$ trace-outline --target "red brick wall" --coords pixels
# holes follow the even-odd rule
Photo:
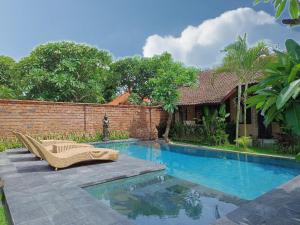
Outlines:
[[[155,138],[157,137],[156,125],[160,122],[166,119],[167,114],[157,107],[134,106],[126,105],[115,106],[96,104],[74,103],[65,103],[34,101],[5,100],[0,100],[0,138],[12,137],[10,130],[16,130],[32,134],[64,133],[69,132],[89,132],[102,131],[102,118],[106,112],[110,121],[110,130],[124,130],[128,131],[131,137],[146,139]]]

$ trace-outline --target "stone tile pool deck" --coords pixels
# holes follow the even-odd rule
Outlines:
[[[133,225],[128,219],[100,202],[80,187],[91,184],[100,183],[121,178],[137,175],[148,172],[161,170],[165,167],[159,164],[134,158],[121,154],[120,159],[116,162],[86,164],[72,167],[67,169],[56,171],[49,167],[46,162],[37,159],[25,149],[15,149],[0,153],[0,176],[4,181],[4,192],[8,208],[14,225],[94,225]],[[296,225],[300,224],[300,176],[297,177],[285,184],[239,207],[214,223],[216,225]]]
[[[66,169],[55,171],[47,165],[47,163],[36,158],[25,149],[14,149],[0,153],[0,176],[4,181],[4,187],[3,189],[7,205],[14,225],[96,225],[127,225],[131,224],[126,217],[119,214],[108,207],[102,204],[80,187],[83,185],[100,183],[115,179],[133,176],[148,172],[161,170],[165,168],[163,165],[157,164],[147,161],[137,159],[121,154],[119,160],[115,162],[95,163],[76,166]]]
[[[214,225],[300,225],[300,176],[298,176],[286,183],[257,198],[254,200],[241,206],[235,210],[227,214],[225,217],[221,218],[214,223]]]

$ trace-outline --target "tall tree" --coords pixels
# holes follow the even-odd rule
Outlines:
[[[150,78],[154,77],[157,71],[157,67],[155,61],[151,58],[144,58],[137,56],[133,57],[129,57],[123,58],[117,61],[112,64],[112,70],[114,75],[115,83],[118,87],[119,91],[126,91],[131,93],[138,97],[139,102],[143,102],[142,101],[145,97],[149,98],[152,91],[151,87],[148,82]]]
[[[243,99],[244,107],[243,117],[244,125],[244,136],[247,136],[246,121],[246,108],[247,93],[248,85],[257,78],[257,73],[261,71],[264,67],[267,61],[265,56],[269,54],[268,48],[264,42],[259,42],[254,46],[249,48],[247,45],[247,38],[246,33],[243,37],[239,36],[235,42],[229,45],[223,50],[226,54],[221,65],[216,69],[216,73],[228,72],[232,73],[237,77],[238,83],[238,98],[237,102],[236,123],[236,140],[239,136],[239,125],[241,104],[242,90],[242,86],[244,85]]]
[[[90,102],[104,102],[103,89],[104,91],[103,82],[110,72],[109,67],[112,61],[111,55],[107,52],[84,44],[79,44],[72,42],[55,42],[38,46],[37,48],[32,51],[30,55],[20,60],[17,66],[17,70],[21,77],[23,77],[23,91],[25,98],[32,99],[50,100],[57,101]]]
[[[124,91],[131,92],[135,89],[138,84],[137,83],[137,78],[139,75],[139,69],[141,58],[137,56],[133,57],[129,57],[123,58],[114,62],[112,65],[112,70],[115,76],[119,78],[119,84],[120,88],[124,90]]]
[[[160,103],[165,111],[168,112],[168,117],[166,129],[163,135],[165,141],[169,142],[169,133],[174,112],[177,107],[177,105],[179,98],[179,88],[183,86],[190,86],[196,83],[197,73],[197,69],[190,67],[185,66],[179,62],[175,62],[172,58],[170,54],[166,53],[159,56],[154,56],[152,60],[156,63],[158,69],[156,76],[150,79],[150,82],[153,88],[152,97],[156,102]]]
[[[3,85],[7,86],[11,86],[13,78],[13,71],[15,64],[15,60],[10,57],[1,55],[0,58],[0,84]]]
[[[17,90],[15,89],[17,80],[15,76],[15,73],[14,68],[16,63],[15,62],[11,57],[5,56],[0,56],[0,98],[15,98],[18,94],[17,95]]]

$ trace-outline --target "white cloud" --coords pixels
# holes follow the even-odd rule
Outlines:
[[[278,47],[283,48],[285,39],[292,38],[299,41],[300,39],[300,33],[292,30],[276,22],[274,17],[263,11],[257,12],[250,8],[239,8],[235,10],[225,12],[216,18],[205,20],[198,26],[189,26],[184,29],[179,37],[169,36],[165,36],[163,37],[156,34],[148,37],[143,48],[143,55],[146,57],[150,57],[156,54],[160,54],[166,51],[172,54],[174,58],[183,62],[189,65],[194,65],[203,68],[212,67],[221,61],[222,55],[221,50],[227,45],[235,40],[238,35],[248,34],[248,41],[250,46],[259,40],[265,40],[273,47]]]

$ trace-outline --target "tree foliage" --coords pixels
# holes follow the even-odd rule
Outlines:
[[[0,56],[0,98],[13,98],[18,94],[14,90],[16,87],[17,79],[15,79],[14,74],[15,61],[11,58],[7,56]]]
[[[144,98],[148,98],[151,94],[153,89],[149,83],[149,80],[154,77],[157,73],[157,61],[153,58],[144,58],[137,56],[132,57],[128,57],[118,60],[112,64],[112,70],[115,82],[116,89],[119,89],[119,91],[125,91],[129,92],[135,96],[134,102],[138,103],[142,102]]]
[[[197,70],[192,67],[185,67],[181,62],[176,62],[172,59],[171,54],[165,53],[159,56],[154,56],[152,60],[156,61],[157,71],[156,76],[150,79],[150,83],[153,89],[151,97],[157,102],[161,104],[164,110],[169,113],[166,131],[163,136],[168,142],[168,136],[173,114],[177,106],[179,98],[179,88],[183,86],[190,86],[196,83],[197,74]]]
[[[284,10],[288,7],[288,11],[290,16],[290,19],[283,19],[283,23],[291,26],[298,25],[300,24],[300,1],[298,0],[272,0],[275,10],[275,17],[278,18],[283,14]],[[263,0],[254,0],[255,4],[257,4],[261,2]],[[271,0],[264,0],[265,3],[269,3]]]
[[[7,56],[0,56],[0,84],[2,85],[9,86],[7,87],[12,86],[13,80],[13,71],[15,64],[15,60]]]
[[[22,86],[25,99],[32,99],[49,100],[58,101],[89,102],[104,102],[103,90],[104,90],[103,84],[109,73],[109,66],[112,61],[111,55],[107,52],[84,44],[78,44],[71,42],[58,42],[41,45],[32,51],[30,55],[20,60],[17,66],[17,70],[18,76],[23,78]]]
[[[300,135],[300,101],[299,97],[300,89],[300,45],[293,40],[289,39],[285,42],[286,48],[286,52],[276,51],[277,61],[269,64],[265,71],[266,77],[257,84],[249,89],[249,92],[254,94],[247,102],[249,107],[254,106],[259,110],[261,110],[264,117],[264,123],[267,127],[272,121],[278,121],[284,124],[294,132],[294,134]]]
[[[238,80],[238,99],[237,103],[236,126],[236,140],[239,136],[239,121],[242,97],[242,85],[245,85],[244,92],[243,97],[244,97],[243,101],[245,105],[244,110],[244,136],[246,136],[246,109],[247,91],[249,83],[255,80],[257,76],[257,73],[261,71],[269,60],[266,56],[270,54],[267,47],[264,42],[259,42],[252,47],[247,47],[247,38],[246,34],[243,36],[238,36],[237,40],[233,43],[229,45],[223,50],[226,54],[221,65],[215,70],[217,74],[225,72],[229,72],[234,74]]]
[[[153,91],[151,96],[156,102],[161,103],[165,111],[173,113],[176,108],[177,108],[177,104],[179,99],[179,88],[183,86],[190,86],[195,84],[197,76],[197,69],[190,67],[185,67],[181,62],[175,62],[172,58],[170,54],[166,53],[159,56],[154,56],[153,60],[157,61],[158,65],[158,70],[157,75],[150,80],[151,86],[153,87]]]
[[[11,99],[16,98],[16,93],[13,89],[3,85],[0,85],[0,99]]]

